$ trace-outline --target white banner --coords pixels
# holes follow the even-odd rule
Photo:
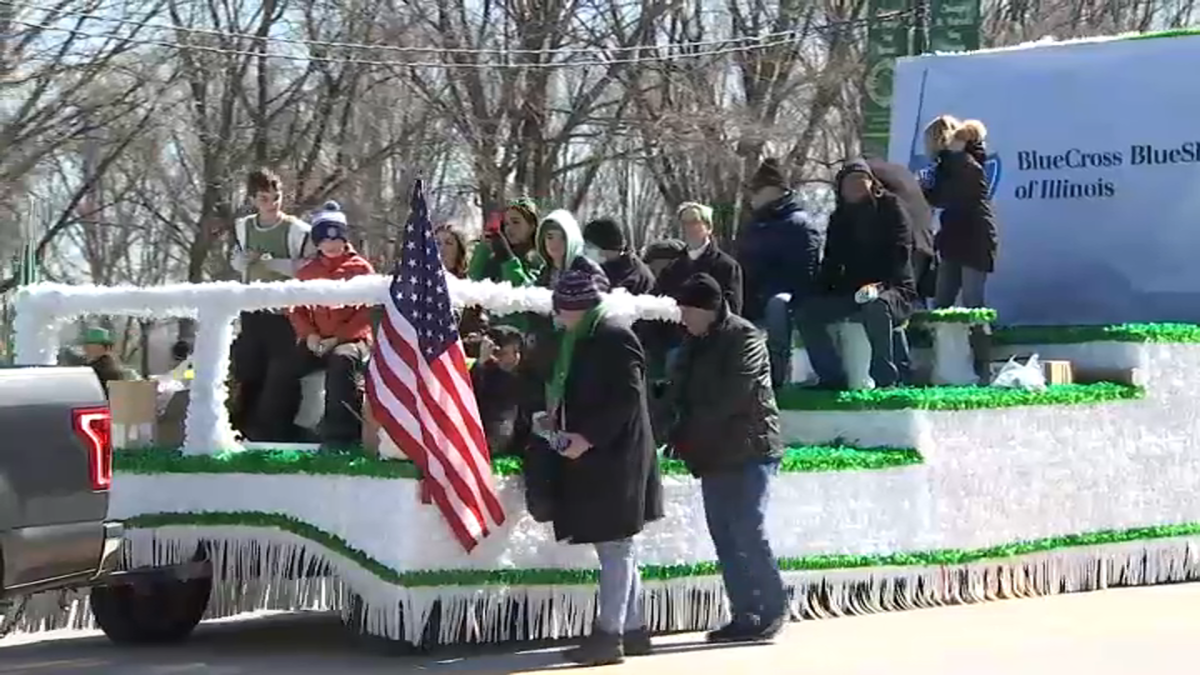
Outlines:
[[[988,173],[991,178],[1000,239],[997,268],[987,287],[988,304],[1000,311],[1000,324],[1057,324],[1144,321],[1200,321],[1200,87],[1184,85],[1185,73],[1200,68],[1200,36],[1081,42],[965,54],[905,58],[896,64],[889,158],[917,170],[927,166],[921,133],[928,121],[940,114],[983,120],[988,129]]]

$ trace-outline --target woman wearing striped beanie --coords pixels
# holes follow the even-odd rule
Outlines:
[[[551,450],[543,447],[545,478],[554,483],[549,493],[555,495],[551,508],[555,539],[574,544],[593,544],[599,557],[599,610],[592,632],[583,644],[565,653],[568,659],[587,666],[620,663],[626,655],[647,655],[652,647],[641,609],[641,587],[633,539],[647,523],[662,518],[661,486],[647,403],[643,348],[630,328],[605,316],[600,280],[585,272],[565,270],[554,287],[553,302],[556,318],[564,331],[553,374],[546,387],[547,411],[538,431],[551,439]]]

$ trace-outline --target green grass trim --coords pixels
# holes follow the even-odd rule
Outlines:
[[[1200,344],[1200,325],[1183,323],[1129,323],[1114,325],[1019,326],[1005,327],[994,330],[993,340],[996,344],[1019,345],[1058,344],[1072,344],[1096,342],[1121,342],[1171,344]]]
[[[114,456],[114,468],[118,473],[139,474],[173,474],[188,473],[211,474],[293,474],[357,476],[388,479],[416,479],[420,473],[411,462],[368,457],[355,452],[314,452],[279,450],[251,450],[239,452],[224,452],[212,455],[183,455],[178,449],[119,449]],[[911,448],[860,448],[847,445],[793,446],[787,449],[781,463],[781,471],[793,473],[834,471],[875,470],[920,464],[923,460],[918,451]],[[522,469],[521,459],[512,457],[501,457],[493,460],[493,473],[500,476],[521,474]],[[672,475],[685,475],[689,473],[681,460],[663,458],[660,462],[662,473]]]
[[[968,386],[954,387],[906,387],[859,391],[825,391],[792,386],[777,392],[777,400],[781,409],[799,411],[929,410],[943,411],[993,409],[1040,405],[1090,405],[1143,398],[1145,392],[1141,387],[1115,383],[1052,385],[1042,392],[1013,389]]]
[[[356,563],[384,581],[407,587],[470,586],[576,585],[597,583],[597,570],[565,569],[454,570],[396,571],[349,544],[344,539],[305,522],[280,514],[257,512],[204,512],[200,513],[161,513],[141,515],[126,520],[125,525],[136,530],[175,526],[220,527],[259,527],[284,531],[309,540]],[[928,567],[1004,560],[1019,556],[1071,548],[1156,540],[1200,534],[1200,523],[1181,524],[1102,531],[1031,540],[978,549],[949,549],[874,555],[853,555],[835,554],[780,558],[779,569],[786,571],[812,571],[856,569],[882,567]],[[718,574],[720,569],[714,561],[688,564],[642,566],[642,579],[660,581]]]
[[[998,316],[996,310],[987,308],[946,308],[931,310],[918,310],[914,312],[910,320],[911,324],[924,325],[942,323],[983,324],[990,324],[995,322]]]

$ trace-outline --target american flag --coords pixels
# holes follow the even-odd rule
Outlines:
[[[402,239],[403,252],[394,269],[388,297],[368,369],[366,388],[372,411],[384,432],[423,472],[423,488],[442,513],[459,542],[469,552],[495,527],[503,523],[505,516],[492,480],[489,453],[434,236],[421,181],[417,181],[413,191],[410,216]]]

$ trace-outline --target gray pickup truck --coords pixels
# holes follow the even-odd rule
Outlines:
[[[108,518],[109,493],[113,480],[110,412],[101,385],[91,368],[34,367],[30,368],[0,368],[0,637],[17,626],[26,601],[33,594],[91,588],[91,608],[97,624],[116,643],[159,643],[186,639],[202,617],[211,591],[211,569],[202,550],[187,565],[119,571],[124,525]]]

